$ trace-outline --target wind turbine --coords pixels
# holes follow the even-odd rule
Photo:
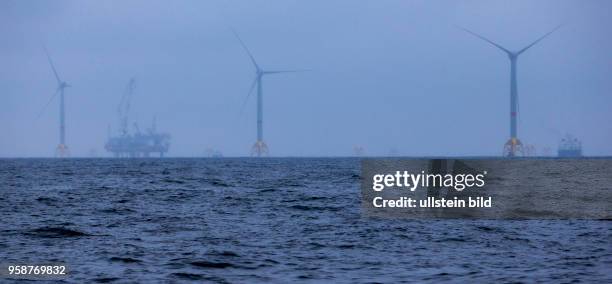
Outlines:
[[[50,65],[54,75],[57,81],[57,88],[55,92],[52,96],[39,115],[40,116],[46,108],[54,99],[59,93],[60,97],[60,115],[59,119],[60,127],[60,142],[56,148],[55,155],[57,157],[69,157],[70,153],[67,145],[65,139],[65,104],[64,93],[66,88],[71,86],[66,82],[61,80],[55,67],[53,63],[50,55],[46,47],[43,46],[45,52]]]
[[[510,139],[505,143],[503,152],[505,157],[513,157],[520,156],[524,154],[523,146],[517,135],[518,98],[517,83],[517,65],[518,57],[527,50],[560,28],[563,25],[558,25],[557,27],[542,36],[523,48],[517,51],[512,51],[476,33],[464,28],[460,27],[463,30],[471,34],[480,39],[485,41],[501,50],[507,54],[511,64],[510,73]]]
[[[254,57],[240,37],[236,31],[232,29],[232,31],[246,52],[255,68],[255,77],[247,95],[245,102],[245,104],[256,85],[257,87],[257,142],[252,146],[251,155],[259,157],[268,155],[268,148],[263,139],[263,95],[262,78],[266,75],[278,74],[283,73],[288,73],[308,71],[309,70],[264,70],[258,65]]]

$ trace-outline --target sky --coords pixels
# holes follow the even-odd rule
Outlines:
[[[563,27],[521,55],[518,62],[519,138],[540,153],[555,152],[561,137],[570,133],[581,140],[586,155],[612,155],[612,72],[611,1],[432,1],[350,0],[136,1],[0,1],[0,157],[52,157],[59,140],[59,100],[55,100],[37,117],[58,86],[45,55],[43,45],[49,50],[61,79],[73,86],[66,90],[66,140],[73,156],[110,156],[103,148],[109,133],[117,135],[119,119],[116,110],[129,78],[137,79],[129,118],[144,130],[156,116],[158,130],[172,135],[169,157],[205,156],[208,148],[218,150],[226,156],[248,156],[256,137],[256,99],[252,94],[241,111],[256,70],[230,29],[236,29],[263,69],[308,69],[312,71],[264,77],[264,137],[272,156],[351,156],[356,145],[364,148],[366,155],[444,156],[499,155],[509,135],[509,59],[504,53],[458,28],[464,26],[512,50],[519,50],[563,22]]]

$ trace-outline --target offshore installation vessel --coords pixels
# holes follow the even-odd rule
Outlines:
[[[558,157],[582,157],[582,145],[581,141],[571,135],[567,134],[564,138],[562,138],[559,144],[558,151]]]
[[[149,157],[153,154],[162,157],[168,152],[170,144],[170,135],[165,133],[158,133],[156,127],[156,121],[154,117],[151,127],[141,132],[136,122],[133,123],[133,134],[128,131],[128,115],[130,107],[131,98],[135,87],[135,81],[132,77],[129,82],[123,95],[118,108],[119,120],[119,135],[112,137],[109,129],[109,137],[105,145],[105,149],[113,154],[114,157],[128,157],[132,158],[145,157]]]

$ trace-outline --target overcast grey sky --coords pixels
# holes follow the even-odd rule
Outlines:
[[[330,0],[308,1],[0,1],[0,156],[52,156],[58,141],[58,100],[54,101],[37,121],[36,117],[57,87],[41,43],[47,45],[62,79],[74,86],[66,90],[67,142],[73,156],[87,156],[92,149],[103,157],[108,125],[117,131],[117,104],[131,75],[138,80],[132,103],[132,117],[145,129],[156,115],[159,129],[173,135],[169,156],[202,156],[209,147],[222,151],[227,156],[248,155],[256,137],[255,99],[252,95],[242,116],[239,111],[254,77],[254,68],[228,27],[235,27],[262,67],[313,69],[308,73],[284,74],[264,78],[264,136],[273,156],[350,156],[354,145],[362,145],[370,155],[386,155],[392,148],[402,155],[499,155],[509,132],[509,60],[504,53],[458,29],[456,24],[474,30],[509,48],[519,50],[563,21],[566,25],[521,56],[518,63],[519,111],[519,138],[525,143],[555,151],[561,135],[569,132],[583,140],[586,155],[612,155],[612,32],[612,1],[350,1]]]

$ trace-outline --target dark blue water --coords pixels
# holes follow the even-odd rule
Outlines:
[[[0,159],[0,260],[10,263],[38,263],[61,262],[68,264],[71,275],[65,281],[71,283],[96,282],[162,282],[203,281],[236,283],[275,282],[285,283],[290,281],[352,283],[367,282],[570,282],[574,281],[612,283],[612,222],[567,220],[547,221],[473,221],[465,220],[423,221],[368,219],[360,217],[359,161],[355,159],[147,159],[140,160],[86,159],[53,160],[49,159]]]

